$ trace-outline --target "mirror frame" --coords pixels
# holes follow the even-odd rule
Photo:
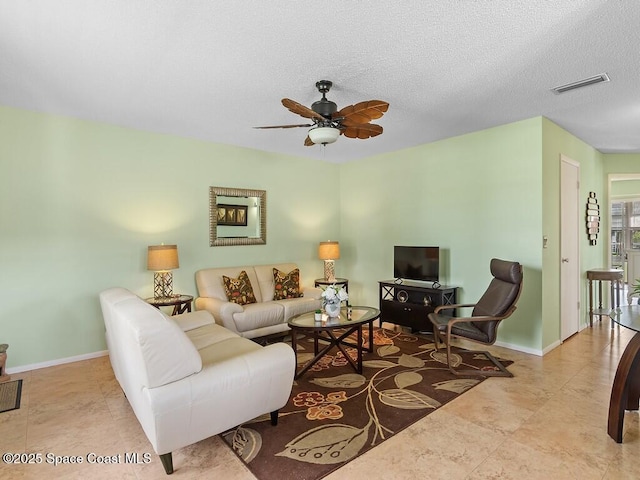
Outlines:
[[[253,245],[266,244],[266,190],[256,190],[235,188],[217,187],[210,186],[210,246],[224,246]],[[217,232],[217,211],[218,207],[217,200],[217,196],[240,197],[257,197],[260,199],[259,212],[260,217],[259,224],[259,237],[252,238],[244,237],[218,237]]]

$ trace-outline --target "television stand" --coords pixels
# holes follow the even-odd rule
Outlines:
[[[411,328],[411,332],[418,331],[433,331],[431,322],[427,318],[428,314],[434,311],[437,306],[444,305],[449,305],[457,303],[457,287],[442,285],[436,286],[430,283],[407,280],[397,283],[397,279],[393,280],[379,281],[379,302],[381,314],[379,321],[381,327],[383,322],[391,323]],[[446,311],[455,316],[455,309]]]
[[[441,287],[441,284],[437,281],[424,281],[406,280],[402,278],[397,278],[392,281],[398,285],[402,285],[406,282],[413,285],[417,286],[421,286],[429,288],[437,289]]]

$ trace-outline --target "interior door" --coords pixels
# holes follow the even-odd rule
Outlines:
[[[579,250],[580,217],[579,194],[579,181],[580,175],[579,164],[561,154],[561,179],[560,186],[561,190],[560,197],[561,205],[560,222],[560,256],[561,262],[560,267],[561,273],[560,277],[561,327],[561,341],[565,340],[572,335],[578,332],[579,328],[580,271]]]

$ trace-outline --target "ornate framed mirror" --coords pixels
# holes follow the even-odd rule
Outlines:
[[[210,246],[256,245],[261,244],[266,244],[266,191],[212,186],[210,190]],[[240,222],[238,215],[243,217]]]

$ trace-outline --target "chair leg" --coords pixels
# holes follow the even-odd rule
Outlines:
[[[440,343],[444,343],[441,338],[439,332],[435,326],[434,325],[433,332],[434,344],[436,351],[439,351],[439,345]]]
[[[513,377],[512,373],[508,371],[506,367],[499,362],[489,351],[470,351],[470,353],[480,353],[486,356],[488,360],[496,366],[498,370],[483,370],[473,369],[463,370],[455,369],[451,364],[451,337],[447,336],[445,343],[446,344],[447,362],[448,369],[455,375],[475,375],[489,377]]]
[[[278,418],[279,410],[275,410],[277,411],[270,412],[271,421],[271,425],[275,427],[278,423]]]
[[[451,348],[450,343],[451,339],[449,337],[446,342],[446,351],[447,365],[450,371],[451,371],[458,376],[458,372],[452,367],[451,362]]]
[[[173,473],[172,453],[170,452],[165,454],[160,455],[160,459],[167,475],[169,475]]]
[[[472,375],[488,377],[513,377],[514,375],[503,365],[488,351],[469,351],[469,353],[479,353],[485,355],[489,361],[490,361],[496,366],[498,370],[480,370],[476,369],[460,370],[455,369],[450,365],[449,354],[449,346],[447,345],[448,349],[447,354],[447,362],[450,371],[456,375]]]

